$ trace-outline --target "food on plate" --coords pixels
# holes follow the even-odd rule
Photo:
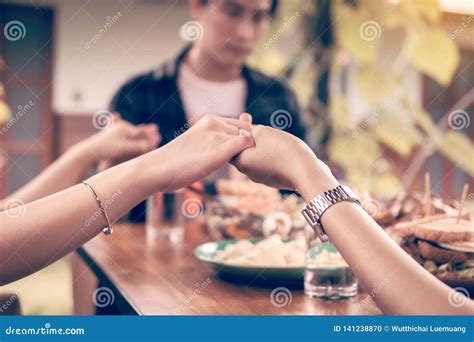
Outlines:
[[[422,240],[418,240],[418,253],[425,259],[440,264],[449,263],[447,262],[456,263],[460,263],[468,261],[466,254],[455,251],[438,246]]]
[[[443,280],[448,280],[451,282],[459,280],[474,280],[474,222],[469,219],[469,215],[461,215],[459,218],[449,217],[445,215],[436,215],[421,219],[400,223],[386,229],[386,232],[399,242],[400,246],[429,271]]]
[[[450,216],[444,214],[432,215],[434,216],[425,217],[408,221],[403,221],[390,226],[386,229],[387,233],[396,234],[401,237],[412,236],[415,234],[415,231],[419,225],[437,221],[450,218]],[[467,212],[460,217],[463,219],[469,220],[470,216]]]
[[[278,190],[270,187],[247,180],[236,180],[222,179],[217,181],[216,188],[220,198],[229,206],[244,213],[249,213],[255,215],[265,215],[277,209],[281,204],[281,197]]]
[[[289,237],[293,224],[292,220],[289,214],[285,212],[276,212],[269,215],[264,219],[263,224],[263,232],[265,236],[268,236],[275,233],[283,237]]]
[[[279,235],[275,234],[258,242],[254,243],[248,240],[239,240],[234,244],[227,245],[224,250],[216,251],[215,259],[230,265],[253,267],[304,267],[305,259],[305,241],[303,236],[290,241],[284,241]]]
[[[448,243],[462,241],[474,241],[474,227],[473,222],[466,220],[461,220],[457,222],[456,218],[445,218],[426,223],[417,225],[415,229],[415,236],[421,239],[432,241],[439,243]]]
[[[249,213],[245,214],[235,209],[226,206],[219,200],[206,203],[206,208],[207,226],[210,233],[215,239],[247,239],[253,237],[259,237],[263,235],[262,232],[263,217],[255,215]]]
[[[314,257],[308,259],[308,267],[315,266],[313,267],[323,268],[330,267],[328,268],[339,267],[348,267],[348,265],[340,253],[336,251],[334,252],[330,252],[324,249],[323,249]]]
[[[370,207],[372,206],[376,207],[371,214],[375,221],[383,227],[387,227],[400,222],[410,221],[426,217],[426,211],[427,199],[425,194],[417,192],[407,193],[402,193],[395,197],[387,201],[380,201],[371,197],[367,192],[359,192],[359,197],[363,206],[366,204]],[[430,205],[429,212],[430,216],[443,215],[452,217],[458,213],[459,201],[455,200],[448,200],[430,194]]]
[[[247,179],[219,179],[216,183],[216,188],[219,194],[223,196],[229,195],[236,196],[246,197],[247,196],[258,196],[273,197],[279,194],[278,190],[274,188],[258,183],[252,181]]]
[[[305,203],[295,194],[284,197],[275,189],[247,180],[219,180],[216,185],[218,196],[214,199],[206,203],[206,211],[207,225],[211,235],[218,239],[247,239],[253,237],[263,237],[278,234],[284,238],[294,238],[303,233],[306,222],[300,213]]]

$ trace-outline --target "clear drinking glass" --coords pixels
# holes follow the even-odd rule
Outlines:
[[[306,234],[307,248],[305,265],[304,284],[305,293],[309,296],[314,298],[329,299],[340,299],[353,297],[357,295],[358,291],[358,283],[356,278],[347,264],[339,253],[334,245],[330,242],[322,243],[315,233],[311,232]]]
[[[147,199],[146,226],[146,231],[147,241],[152,242],[158,239],[167,238],[173,242],[177,242],[181,240],[184,234],[184,227],[185,219],[182,212],[183,197],[183,193],[182,189],[177,191],[168,193],[167,192],[154,194]]]

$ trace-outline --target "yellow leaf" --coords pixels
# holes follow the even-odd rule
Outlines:
[[[384,69],[380,69],[377,65],[367,65],[357,68],[356,73],[356,77],[357,83],[362,93],[369,104],[372,104],[379,101],[384,98],[389,98],[398,92],[398,89],[401,85],[395,78],[393,73]]]
[[[362,169],[366,174],[372,169],[373,165],[381,156],[381,152],[378,143],[368,131],[363,131],[356,135],[337,135],[331,139],[329,146],[329,151],[330,159],[343,167],[346,171],[352,169]]]
[[[316,73],[316,68],[312,59],[313,57],[310,53],[301,58],[294,70],[292,77],[288,81],[298,98],[302,107],[305,108],[314,94],[314,88]]]
[[[416,26],[416,29],[412,30],[408,45],[408,56],[409,60],[417,69],[426,74],[435,80],[441,85],[446,86],[450,83],[455,71],[459,65],[460,57],[457,46],[451,41],[446,33],[440,29],[421,24]]]
[[[394,6],[386,12],[384,19],[384,24],[389,28],[401,27],[403,28],[407,26],[407,23],[423,21],[427,18],[429,22],[436,23],[441,19],[441,11],[439,7],[438,0],[421,0],[417,1],[409,0],[401,0],[400,3]]]
[[[370,189],[371,177],[368,177],[368,174],[366,170],[355,168],[351,168],[353,169],[347,169],[345,170],[346,174],[346,179],[345,179],[347,183],[348,184],[355,189],[364,190],[364,191]]]
[[[380,175],[373,176],[372,181],[369,188],[367,189],[369,192],[377,197],[391,197],[397,194],[403,188],[401,183],[398,177],[392,173],[387,172]]]
[[[0,124],[8,122],[11,118],[11,113],[10,109],[7,105],[3,100],[0,100]]]
[[[385,14],[383,21],[384,25],[388,28],[404,27],[406,24],[406,18],[400,7],[401,6],[396,6],[395,8]]]
[[[416,17],[423,17],[434,23],[439,21],[441,17],[441,11],[439,5],[438,0],[415,0],[417,1],[409,0],[401,0],[400,4],[405,11],[413,13]]]
[[[333,15],[335,26],[335,32],[338,42],[347,50],[362,64],[374,62],[379,39],[382,34],[382,30],[379,23],[371,16],[367,8],[363,6],[353,7],[345,5],[339,1],[333,7]]]
[[[413,108],[412,110],[413,116],[415,120],[419,125],[426,133],[432,132],[434,128],[435,130],[435,125],[431,117],[430,113],[426,112],[423,108]]]
[[[262,71],[270,75],[277,75],[281,74],[287,65],[287,58],[281,53],[280,53],[278,49],[269,49],[261,51],[259,55],[255,57],[251,60],[250,64],[257,67]]]
[[[334,162],[344,169],[345,173],[345,179],[349,185],[362,190],[367,190],[382,195],[390,196],[400,190],[401,184],[397,176],[388,171],[380,173],[375,166],[385,161],[381,150],[376,140],[369,130],[360,132],[356,136],[350,135],[337,135],[332,138],[329,147],[330,160]]]
[[[422,142],[423,138],[420,132],[410,123],[404,120],[401,120],[396,114],[386,110],[382,110],[379,115],[373,126],[374,131],[376,136],[379,141],[385,144],[402,156],[406,156],[411,153],[412,148]]]
[[[336,132],[346,131],[349,127],[349,121],[347,105],[346,106],[345,98],[341,95],[337,93],[332,93],[330,100],[330,118],[333,130]]]
[[[440,153],[441,153],[464,169],[468,173],[472,176],[474,176],[474,146],[467,136],[459,132],[448,130],[438,141],[438,146]]]

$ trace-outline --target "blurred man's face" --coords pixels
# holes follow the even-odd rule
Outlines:
[[[199,5],[195,15],[197,20],[202,24],[204,32],[200,43],[202,47],[217,55],[217,58],[224,64],[236,66],[244,64],[246,60],[255,49],[271,20],[270,13],[272,0],[208,0],[207,4],[203,5]]]

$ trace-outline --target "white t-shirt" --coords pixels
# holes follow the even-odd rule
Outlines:
[[[198,119],[207,114],[212,114],[232,118],[238,118],[241,113],[245,111],[245,105],[247,94],[247,86],[245,80],[241,77],[231,81],[225,82],[216,82],[203,79],[196,75],[188,65],[182,64],[179,70],[177,82],[187,119]]]
[[[240,77],[228,82],[217,82],[206,80],[196,75],[188,65],[182,64],[179,70],[177,82],[186,115],[188,122],[193,122],[198,119],[207,114],[212,114],[224,117],[233,118],[238,118],[241,113],[245,111],[247,92],[247,85],[244,79]],[[229,176],[239,172],[230,170],[229,165],[225,165],[207,177],[207,181],[214,181],[220,178]]]

